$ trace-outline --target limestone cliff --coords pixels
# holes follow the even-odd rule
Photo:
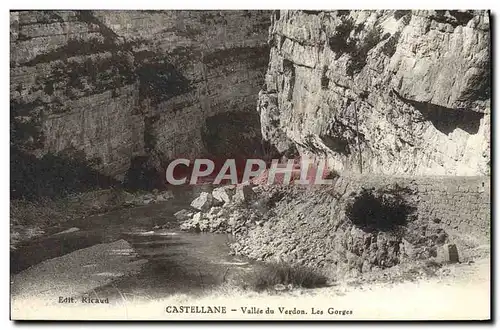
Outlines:
[[[38,156],[61,153],[69,149],[81,150],[88,159],[97,159],[99,170],[105,174],[120,178],[126,173],[134,159],[145,157],[160,163],[179,156],[192,157],[205,153],[232,152],[231,147],[237,144],[249,153],[253,152],[253,140],[260,140],[260,125],[255,109],[258,92],[262,85],[269,52],[266,40],[270,23],[270,13],[259,11],[15,11],[10,14],[11,54],[11,142],[22,149]]]
[[[476,175],[489,173],[490,153],[490,36],[489,13],[485,11],[385,11],[282,11],[274,13],[269,36],[270,60],[265,80],[265,87],[259,94],[258,109],[260,113],[263,137],[283,151],[293,145],[302,153],[328,158],[332,167],[341,172],[442,175]]]

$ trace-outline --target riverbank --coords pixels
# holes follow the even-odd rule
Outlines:
[[[305,290],[253,292],[232,286],[221,286],[197,295],[185,294],[175,294],[160,300],[135,300],[132,296],[120,298],[112,304],[59,304],[52,301],[32,299],[19,300],[12,305],[12,317],[21,316],[25,319],[33,319],[50,318],[66,320],[79,319],[84,314],[86,319],[99,320],[123,319],[128,320],[178,320],[182,319],[201,320],[290,320],[294,319],[307,320],[454,320],[482,320],[490,318],[490,258],[483,258],[472,264],[445,265],[446,274],[430,279],[423,279],[398,283],[377,283],[361,284],[342,282],[330,287]],[[226,313],[211,313],[183,314],[167,312],[167,306],[218,306],[225,307]],[[273,314],[266,313],[266,309],[273,309]],[[301,309],[308,314],[300,314]],[[312,313],[313,307],[318,314]]]
[[[94,215],[103,214],[115,210],[154,203],[164,202],[169,200],[174,197],[170,191],[161,192],[157,191],[151,192],[140,191],[133,193],[128,192],[122,189],[104,189],[71,195],[67,197],[55,199],[41,199],[33,201],[21,200],[11,200],[10,205],[10,249],[14,250],[19,246],[39,237],[46,235],[51,235],[63,230],[67,225],[81,220]]]
[[[340,178],[330,187],[240,186],[212,187],[208,185],[173,190],[174,197],[160,204],[142,196],[126,199],[103,193],[100,199],[96,193],[89,198],[80,197],[81,212],[68,206],[58,216],[72,212],[82,215],[97,211],[101,213],[66,222],[50,228],[59,230],[49,235],[48,230],[39,238],[11,253],[11,282],[13,311],[29,318],[36,318],[39,309],[47,314],[73,308],[57,301],[60,296],[81,299],[86,298],[110,300],[107,314],[99,314],[102,306],[73,305],[99,318],[126,318],[175,319],[183,316],[165,312],[164,308],[169,305],[211,303],[244,306],[281,306],[284,297],[290,302],[285,308],[308,309],[323,300],[333,301],[334,308],[352,307],[359,319],[366,315],[403,319],[406,307],[389,316],[389,305],[354,305],[357,299],[370,295],[374,299],[404,300],[407,292],[427,291],[418,300],[425,307],[436,301],[440,307],[421,310],[419,316],[432,318],[432,309],[441,311],[434,316],[450,315],[464,306],[454,306],[461,297],[475,290],[482,303],[489,292],[489,261],[490,251],[489,236],[476,236],[490,221],[480,212],[458,217],[442,211],[456,200],[476,198],[457,209],[481,208],[490,199],[481,179],[447,179],[447,185],[433,177],[432,185],[424,178],[396,179],[398,184],[372,178]],[[482,307],[478,313],[461,312],[465,318],[486,316],[485,304],[468,308]],[[461,231],[460,225],[472,226],[478,221],[477,231]],[[331,315],[305,314],[305,318],[328,319]],[[256,316],[241,312],[233,317],[251,319]],[[451,255],[450,246],[458,247],[458,260]],[[146,314],[134,314],[145,306],[151,306]],[[440,216],[429,217],[433,210],[441,211]],[[103,207],[88,207],[93,203],[102,202]],[[142,206],[131,207],[136,199]],[[350,315],[334,315],[337,320]],[[17,269],[12,273],[12,259]],[[404,215],[404,221],[394,216]],[[231,317],[228,313],[217,318]],[[447,191],[455,186],[454,193]]]
[[[277,311],[282,307],[291,310],[307,310],[309,314],[273,314],[269,319],[297,318],[306,319],[362,319],[366,317],[401,319],[408,315],[417,319],[452,318],[486,318],[489,295],[489,245],[468,241],[471,246],[463,245],[452,232],[446,237],[459,245],[460,263],[441,262],[432,256],[418,260],[393,250],[401,262],[390,267],[374,267],[357,271],[357,263],[349,262],[341,266],[349,270],[344,277],[330,272],[323,287],[307,289],[280,279],[256,291],[248,276],[266,279],[277,272],[264,272],[263,265],[271,265],[276,255],[260,256],[260,262],[245,258],[245,252],[235,256],[236,247],[253,242],[254,246],[242,252],[261,251],[282,241],[276,250],[286,262],[287,252],[282,249],[296,241],[299,233],[302,241],[307,242],[307,233],[321,234],[323,230],[332,230],[327,225],[319,226],[322,221],[335,226],[335,207],[345,203],[332,203],[339,188],[315,190],[297,190],[281,187],[229,187],[230,203],[215,206],[207,204],[211,197],[225,198],[222,189],[212,191],[208,186],[201,189],[189,189],[165,202],[133,207],[124,207],[62,224],[63,232],[41,237],[13,252],[18,271],[11,273],[12,315],[30,319],[45,317],[71,319],[73,309],[86,313],[90,319],[177,319],[185,317],[200,319],[256,319],[258,314],[242,313],[241,307],[271,308]],[[205,229],[217,228],[218,233],[192,233],[179,231],[179,211],[188,208],[193,200],[195,206],[204,209],[198,216]],[[202,306],[215,304],[237,309],[224,314],[208,314],[186,315],[165,312],[167,306],[193,305]],[[328,271],[316,263],[319,255],[300,247],[296,249],[313,270]],[[339,310],[352,310],[352,315],[329,314],[325,308],[323,315],[310,313],[311,308],[322,305]],[[346,235],[361,231],[344,221],[342,232]],[[74,304],[59,303],[59,297],[76,299]],[[110,302],[106,303],[87,303],[86,297]],[[296,264],[292,260],[285,272],[293,271]],[[417,298],[407,303],[406,296],[414,293]],[[256,219],[255,209],[267,216]],[[394,306],[394,301],[406,301],[402,306]],[[214,207],[224,211],[219,214],[210,211]],[[433,231],[420,234],[432,237]],[[481,303],[468,304],[471,298]],[[321,243],[310,247],[318,250]],[[200,230],[200,221],[194,228]],[[306,213],[310,218],[298,216]],[[332,208],[328,214],[324,208]],[[195,225],[190,217],[188,223]],[[306,226],[317,226],[314,230]],[[263,243],[265,237],[271,241]]]

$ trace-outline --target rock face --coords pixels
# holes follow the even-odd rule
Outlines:
[[[220,202],[227,203],[229,203],[231,199],[234,194],[234,187],[230,187],[222,186],[224,187],[220,187],[213,189],[212,194],[213,198]]]
[[[202,192],[199,197],[198,197],[192,201],[191,206],[192,207],[198,210],[204,211],[208,210],[212,206],[213,200],[212,196],[211,194],[206,192]]]
[[[490,155],[490,31],[488,11],[386,11],[283,11],[274,13],[269,36],[270,60],[265,80],[265,87],[259,94],[258,110],[260,114],[263,137],[283,151],[294,145],[300,153],[328,158],[331,167],[340,172],[439,175],[483,175],[489,173]]]
[[[10,13],[11,59],[11,138],[26,151],[40,156],[49,153],[57,154],[71,148],[83,151],[88,159],[99,158],[99,169],[108,175],[120,178],[126,173],[135,157],[145,157],[158,167],[171,158],[199,156],[203,153],[233,153],[235,144],[249,154],[254,152],[254,140],[260,141],[260,129],[258,117],[254,109],[267,65],[269,50],[266,41],[271,13],[259,11],[15,11]]]

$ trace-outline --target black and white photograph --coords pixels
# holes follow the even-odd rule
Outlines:
[[[494,14],[488,10],[440,9],[323,9],[319,10],[281,9],[270,10],[188,9],[88,9],[10,10],[9,84],[10,88],[10,222],[10,320],[219,321],[380,321],[491,320],[492,166],[491,146],[492,26]]]

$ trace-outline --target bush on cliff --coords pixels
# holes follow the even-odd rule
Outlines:
[[[277,286],[287,286],[309,288],[320,287],[327,284],[327,277],[323,275],[320,271],[306,266],[289,264],[285,262],[269,262],[261,265],[257,267],[243,279],[244,287],[257,291],[262,291],[268,289],[276,289]]]
[[[355,225],[363,229],[368,230],[390,231],[407,224],[416,209],[405,197],[412,193],[410,190],[396,186],[395,188],[378,190],[364,188],[358,193],[354,197],[346,206],[346,215]]]

